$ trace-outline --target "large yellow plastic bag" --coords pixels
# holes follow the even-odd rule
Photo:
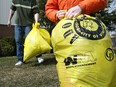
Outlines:
[[[116,66],[115,67],[116,61],[116,60],[114,52],[112,49],[112,45],[111,40],[105,25],[98,19],[87,15],[81,15],[76,18],[70,19],[63,18],[55,27],[52,32],[51,40],[55,56],[58,63],[57,64],[57,68],[60,84],[61,87],[108,87],[108,86],[110,83],[114,73]]]
[[[47,30],[40,28],[39,29],[34,26],[33,27],[33,28],[27,36],[25,40],[24,47],[24,61],[26,61],[34,57],[38,54],[40,54],[50,52],[51,49],[50,42],[51,44],[50,39],[50,35]]]

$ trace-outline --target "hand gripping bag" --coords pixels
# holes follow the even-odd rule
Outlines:
[[[115,63],[116,65],[116,59],[114,51],[112,49],[112,45],[111,40],[106,27],[103,23],[103,22],[96,18],[88,15],[81,15],[76,18],[70,19],[65,18],[60,21],[55,27],[52,32],[51,40],[53,48],[54,53],[57,61],[58,62],[56,66],[57,66],[57,70],[60,83],[60,87],[109,87],[109,85],[111,81],[116,68]]]
[[[50,52],[51,48],[52,49],[50,45],[51,45],[50,39],[50,35],[48,31],[42,28],[39,28],[39,29],[35,26],[33,24],[33,28],[32,29],[27,36],[25,40],[24,47],[24,56],[23,60],[26,61],[34,57],[38,54],[40,54]]]

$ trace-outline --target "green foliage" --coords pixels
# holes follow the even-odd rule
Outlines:
[[[41,25],[41,27],[45,28],[51,33],[52,30],[55,25],[55,24],[48,19],[45,14],[45,5],[47,0],[37,0],[39,9],[40,11],[40,17],[39,21]]]
[[[97,17],[108,27],[109,31],[114,30],[116,29],[114,28],[116,27],[112,26],[112,24],[116,24],[116,10],[115,10],[110,13],[107,11],[109,11],[108,8],[110,7],[110,3],[112,3],[112,2],[111,0],[108,4],[108,6],[105,10],[101,10],[101,11],[95,14],[95,17]]]
[[[108,28],[109,26],[111,23],[111,22],[116,23],[116,12],[115,11],[111,13],[107,13],[109,12],[106,10],[102,10],[104,11],[100,11],[100,12],[95,14],[95,16],[99,18],[101,21],[102,19],[102,23],[103,21],[107,26]]]
[[[13,37],[4,37],[6,38],[1,38],[0,41],[0,56],[11,56],[15,55],[15,42]]]

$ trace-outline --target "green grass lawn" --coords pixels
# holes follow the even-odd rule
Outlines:
[[[53,55],[43,55],[44,59],[45,57],[45,62],[41,63],[43,64],[38,64],[37,60],[35,59],[37,58],[34,58],[30,60],[25,64],[19,67],[16,67],[14,66],[17,61],[16,57],[1,57],[0,60],[0,87],[59,87],[58,76],[57,77],[56,65],[56,61]]]
[[[57,76],[56,63],[57,63],[55,59],[54,55],[48,54],[44,55],[43,54],[43,58],[46,60],[41,64],[38,64],[37,60],[38,59],[34,58],[30,60],[25,64],[19,67],[16,67],[14,66],[17,61],[16,57],[0,57],[0,87],[59,87],[58,74]],[[116,87],[116,73],[115,76],[114,75],[111,85],[110,83],[110,87]]]

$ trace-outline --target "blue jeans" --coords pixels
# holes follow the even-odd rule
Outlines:
[[[24,48],[24,42],[25,38],[31,30],[32,29],[32,25],[25,26],[21,26],[15,25],[15,34],[16,48],[16,55],[18,59],[18,61],[22,61],[23,62]]]

